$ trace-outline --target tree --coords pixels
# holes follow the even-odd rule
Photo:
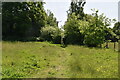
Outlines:
[[[70,18],[68,19],[64,26],[65,34],[65,43],[68,44],[83,44],[83,39],[84,35],[81,34],[79,29],[80,25],[79,23],[78,16],[74,15],[76,14],[74,13],[70,16],[72,17],[68,17]]]
[[[80,26],[80,32],[84,34],[85,35],[84,38],[84,43],[85,45],[95,47],[103,43],[104,43],[105,38],[105,34],[106,35],[104,31],[106,30],[106,26],[104,25],[104,21],[101,20],[98,14],[98,10],[97,10],[91,15],[93,16],[87,15],[88,19],[85,20],[87,21],[81,21]]]
[[[115,36],[111,39],[115,42],[119,40],[120,30],[120,22],[117,22],[114,24],[113,31],[115,35]]]
[[[118,23],[115,23],[113,29],[113,33],[114,31],[116,35],[120,35],[120,22],[116,22]]]
[[[55,18],[53,13],[49,10],[47,10],[47,20],[46,18],[47,25],[55,27],[58,27],[56,18]]]
[[[83,8],[86,2],[83,0],[72,0],[71,3],[70,8],[67,13],[68,15],[67,21],[66,22],[64,26],[65,34],[65,43],[68,44],[83,44],[83,39],[84,35],[81,34],[79,30],[79,20],[83,20],[85,15],[83,10],[85,9]]]
[[[83,8],[86,3],[86,1],[84,0],[72,0],[71,2],[70,9],[68,11],[68,17],[70,17],[72,13],[75,13],[76,16],[78,16],[78,19],[83,19],[84,15],[84,10],[83,12],[84,8]]]
[[[2,14],[3,18],[2,17],[3,27],[3,39],[7,39],[9,37],[11,39],[16,40],[20,39],[21,41],[22,37],[24,41],[27,37],[38,37],[40,32],[39,29],[40,31],[41,27],[45,26],[46,22],[46,15],[43,5],[45,3],[41,2],[13,2],[15,3],[11,2],[3,2],[2,8],[3,8]]]

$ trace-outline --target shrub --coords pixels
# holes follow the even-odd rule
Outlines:
[[[49,27],[43,27],[41,30],[41,36],[44,40],[48,41],[52,41],[54,43],[60,43],[61,41],[61,30],[57,27],[47,26]]]

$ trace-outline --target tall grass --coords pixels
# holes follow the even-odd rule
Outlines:
[[[91,48],[90,48],[78,46],[70,46],[66,49],[70,52],[69,53],[73,54],[71,56],[71,58],[69,58],[69,66],[70,72],[73,71],[73,73],[71,73],[71,77],[75,77],[74,78],[78,77],[82,78],[80,77],[85,78],[114,78],[118,76],[118,55],[115,51],[108,49]]]
[[[46,42],[3,42],[2,51],[2,72],[3,78],[51,78],[55,77],[60,78],[114,78],[118,77],[118,53],[111,49],[105,49],[93,48],[89,48],[82,46],[69,45],[65,48],[60,47],[60,45],[58,44],[53,44]]]

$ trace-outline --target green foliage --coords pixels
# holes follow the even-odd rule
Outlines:
[[[2,8],[3,8],[2,14],[3,18],[2,23],[3,21],[3,39],[7,39],[5,38],[10,37],[10,39],[18,40],[16,39],[19,38],[23,38],[25,40],[24,38],[29,37],[35,37],[39,36],[39,32],[40,34],[39,29],[40,31],[41,27],[45,26],[46,20],[45,22],[46,18],[46,14],[43,7],[43,2],[14,2],[16,3],[10,2],[3,2]],[[15,38],[12,38],[13,37]]]
[[[100,24],[97,25],[103,25],[105,27],[103,28],[105,35],[105,40],[109,40],[116,41],[116,35],[113,31],[112,29],[113,28],[107,27],[111,25],[111,23],[115,23],[116,21],[116,19],[110,19],[106,17],[102,12],[102,14],[98,16],[97,12],[96,14],[93,14],[94,16],[97,15],[98,17],[98,21],[99,19]],[[95,9],[92,10],[95,11]]]
[[[54,43],[60,43],[61,39],[61,31],[58,27],[46,26],[48,27],[43,27],[41,30],[41,36],[44,40],[48,41],[52,41]]]
[[[47,20],[46,18],[47,25],[57,27],[58,26],[55,16],[54,18],[54,14],[49,10],[47,10]]]
[[[96,30],[96,31],[89,34],[90,35],[85,35],[84,40],[84,44],[86,44],[88,46],[96,47],[97,46],[103,43],[104,43],[105,38],[104,37],[105,34],[100,30]],[[97,33],[97,31],[98,31],[98,32]],[[101,35],[102,35],[102,36],[101,37]]]
[[[3,40],[15,40],[32,41],[30,40],[35,41],[36,39],[36,38],[40,36],[40,31],[42,27],[47,26],[52,26],[57,27],[58,25],[56,19],[51,11],[48,10],[47,13],[45,11],[43,6],[44,2],[14,2],[16,3],[11,2],[7,3],[9,2],[4,2],[2,7],[3,9],[2,13],[3,18],[2,23],[3,21]]]
[[[68,18],[67,22],[66,22],[64,27],[66,38],[66,42],[68,43],[72,43],[72,44],[76,43],[78,44],[82,44],[84,43],[85,45],[95,47],[104,43],[105,39],[107,39],[111,38],[114,34],[109,28],[106,27],[109,26],[112,21],[111,19],[106,18],[106,16],[102,15],[104,14],[98,15],[98,10],[92,9],[92,11],[95,11],[91,14],[93,15],[85,14],[85,17],[83,17],[83,20],[79,19],[79,16],[74,13],[71,14]]]
[[[116,35],[120,35],[120,22],[116,22],[114,25],[113,29],[113,33],[114,31]]]
[[[112,28],[107,28],[107,30],[105,30],[105,35],[106,33],[105,38],[106,41],[111,40],[111,42],[116,42],[117,40],[117,35],[114,33]]]
[[[68,11],[68,17],[70,17],[74,12],[77,17],[78,15],[78,19],[81,19],[82,20],[84,16],[84,11],[83,13],[84,8],[83,8],[86,3],[86,1],[85,0],[79,1],[73,1],[75,0],[71,1],[70,9]]]
[[[101,24],[100,26],[99,21],[95,22],[94,23],[95,19],[94,21],[95,18],[93,16],[93,20],[92,18],[91,22],[81,21],[80,24],[81,25],[80,29],[81,33],[83,33],[85,35],[84,40],[84,44],[90,46],[98,46],[98,45],[103,43],[105,39],[104,26]],[[99,24],[99,25],[98,26],[98,24]]]
[[[86,18],[85,16],[84,20],[78,20],[78,17],[80,16],[76,16],[75,13],[71,14],[71,15],[68,19],[64,27],[65,31],[66,38],[66,42],[67,40],[68,42],[73,44],[74,43],[81,44],[83,43],[88,46],[97,46],[103,43],[105,39],[105,30],[107,30],[106,25],[105,25],[103,20],[101,20],[102,16],[98,16],[98,12],[97,10],[94,14],[93,12],[93,15],[87,15],[86,13]]]
[[[93,16],[90,17],[93,17],[89,19],[92,19],[88,21],[90,22],[83,22],[79,23],[84,25],[84,26],[79,28],[81,29],[81,30],[84,35],[85,35],[84,40],[84,44],[88,45],[89,46],[97,46],[103,43],[104,43],[105,37],[105,33],[104,32],[106,29],[106,27],[103,22],[98,15],[98,11],[97,10],[94,14],[93,12]]]
[[[83,44],[83,43],[88,46],[97,46],[103,43],[105,39],[105,30],[107,30],[107,26],[111,25],[110,24],[111,20],[107,18],[102,14],[103,15],[98,15],[98,10],[93,9],[91,10],[95,12],[91,14],[93,15],[84,14],[83,9],[85,8],[83,8],[86,2],[85,1],[79,2],[81,1],[76,2],[78,1],[72,1],[71,4],[68,14],[68,17],[67,22],[66,22],[64,27],[66,39],[66,43],[75,44],[75,43],[79,44]]]
[[[79,28],[80,27],[79,20],[77,18],[79,17],[75,16],[75,13],[73,13],[69,18],[67,22],[66,22],[64,27],[65,33],[65,39],[66,37],[65,43],[68,44],[82,44],[83,42],[83,35],[80,33]]]
[[[105,14],[98,15],[98,10],[92,9],[93,12],[92,15],[84,13],[84,5],[86,4],[85,0],[80,1],[76,1],[72,0],[70,7],[70,8],[68,11],[68,18],[64,26],[64,28],[63,32],[58,28],[58,23],[53,13],[49,10],[48,9],[46,13],[43,6],[44,4],[44,2],[19,2],[11,3],[13,2],[7,3],[9,2],[3,2],[3,6],[2,4],[3,10],[3,15],[2,13],[3,18],[2,23],[3,21],[3,40],[14,40],[33,41],[37,41],[35,40],[42,41],[50,41],[54,43],[76,44],[84,44],[88,46],[95,46],[95,47],[101,44],[106,40],[112,39],[110,40],[115,41],[117,36],[117,39],[120,32],[119,31],[119,22],[114,25],[113,32],[111,28],[107,28],[107,26],[110,26],[112,22],[115,22],[115,19],[110,19],[105,16],[103,15]],[[62,34],[63,33],[64,33],[64,39],[61,38]]]

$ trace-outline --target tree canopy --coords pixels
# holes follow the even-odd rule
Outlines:
[[[30,38],[33,39],[40,36],[40,32],[41,28],[47,26],[45,25],[56,26],[57,28],[57,24],[56,17],[55,19],[53,13],[49,11],[49,14],[46,13],[44,9],[44,2],[3,2],[2,9],[3,9],[2,13],[3,19],[2,17],[3,25],[3,40],[9,39],[10,40],[27,40],[27,38],[30,39]]]
[[[85,45],[94,47],[98,46],[102,44],[106,41],[108,40],[117,41],[118,34],[119,36],[120,34],[120,22],[115,23],[114,27],[112,28],[107,27],[110,26],[112,22],[116,22],[115,21],[114,19],[110,19],[105,16],[102,14],[98,15],[99,10],[92,9],[93,13],[92,14],[88,14],[84,13],[84,7],[86,3],[86,1],[84,0],[72,0],[70,6],[69,10],[67,12],[67,20],[64,25],[63,28],[63,30],[58,27],[58,23],[56,18],[55,18],[53,13],[49,10],[45,11],[44,6],[45,3],[41,1],[42,2],[3,2],[2,9],[2,22],[3,26],[2,30],[3,36],[3,40],[11,40],[30,41],[32,40],[37,41],[35,40],[44,41],[50,41],[54,43],[60,43],[63,37],[60,36],[64,36],[64,40],[63,38],[65,44],[74,44]]]
[[[105,41],[110,39],[115,35],[114,32],[107,27],[111,25],[111,23],[115,21],[113,18],[113,20],[108,18],[103,14],[99,15],[98,14],[99,11],[94,9],[90,9],[94,12],[91,14],[85,14],[84,11],[84,6],[86,2],[83,0],[82,2],[80,1],[72,1],[70,7],[69,11],[68,12],[68,17],[66,22],[64,26],[65,34],[66,38],[66,42],[69,44],[83,44],[89,46],[95,47],[100,45],[104,43]]]

